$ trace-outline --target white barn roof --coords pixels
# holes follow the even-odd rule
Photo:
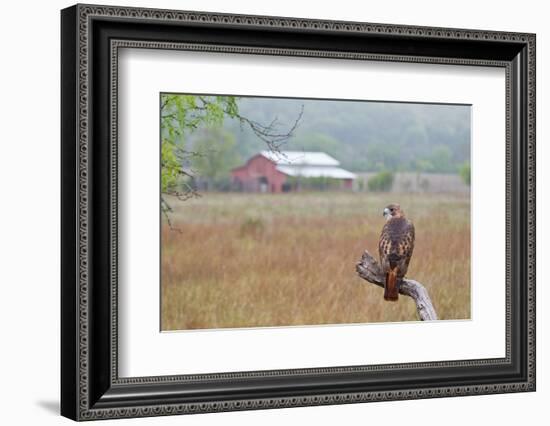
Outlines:
[[[306,165],[317,166],[338,166],[340,165],[339,161],[323,152],[284,151],[276,152],[272,151],[262,151],[261,155],[279,165],[302,166]]]
[[[291,176],[297,176],[309,178],[314,178],[321,177],[337,179],[355,179],[357,175],[341,168],[335,167],[302,166],[277,166],[276,169],[285,174]]]
[[[289,176],[312,178],[322,177],[338,179],[355,179],[357,175],[339,167],[339,161],[323,152],[282,151],[278,152],[268,151],[262,151],[260,154],[276,164],[276,169]]]

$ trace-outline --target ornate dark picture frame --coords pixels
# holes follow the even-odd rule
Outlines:
[[[83,420],[255,409],[529,391],[535,391],[535,35],[531,34],[284,18],[83,5],[77,5],[61,11],[62,89],[62,167],[61,400],[61,414],[75,420]],[[119,378],[117,361],[117,52],[120,47],[211,51],[369,60],[500,67],[506,69],[506,242],[506,356],[502,358],[422,363],[354,366],[330,366],[314,369],[265,371],[178,376]]]

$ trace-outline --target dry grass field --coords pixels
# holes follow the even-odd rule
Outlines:
[[[377,242],[383,224],[382,209],[391,202],[399,202],[407,216],[414,222],[416,230],[416,245],[407,276],[424,284],[428,290],[440,319],[470,319],[470,204],[469,195],[340,193],[248,194],[205,193],[202,197],[182,202],[175,199],[169,200],[174,210],[171,217],[175,231],[163,223],[161,266],[162,330],[168,330],[404,321],[418,320],[413,300],[402,295],[397,303],[383,301],[383,289],[366,282],[356,275],[355,265],[366,248],[378,258]]]

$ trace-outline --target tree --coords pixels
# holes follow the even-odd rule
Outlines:
[[[183,169],[183,164],[200,153],[186,149],[187,139],[190,134],[201,126],[217,126],[221,125],[225,116],[236,117],[238,113],[237,101],[235,97],[218,96],[206,97],[191,95],[174,95],[162,94],[161,99],[161,193],[174,195],[182,199],[186,199],[198,195],[197,190],[185,181],[181,182],[181,189],[179,184],[182,176],[193,177],[191,173]],[[164,212],[169,211],[170,207],[163,197],[162,206]]]
[[[222,189],[224,185],[227,186],[227,177],[231,169],[235,167],[239,164],[239,157],[235,149],[236,141],[233,135],[219,128],[205,129],[199,137],[193,142],[193,151],[201,154],[193,157],[191,161],[191,165],[194,172],[199,176],[204,179],[209,188]]]
[[[292,142],[292,146],[304,151],[321,151],[333,156],[339,156],[345,148],[341,142],[329,135],[315,132],[311,132],[301,136],[297,136]]]
[[[394,174],[388,170],[384,170],[371,177],[367,183],[369,191],[379,192],[383,192],[391,190],[394,180]]]
[[[461,167],[460,166],[459,173],[463,181],[466,185],[470,186],[471,182],[471,167],[469,162],[465,162]]]
[[[382,144],[375,142],[368,145],[367,148],[366,154],[369,170],[382,171],[390,169],[391,170],[396,170],[401,163],[400,156],[400,151],[398,147],[394,145]]]
[[[430,160],[424,159],[419,159],[415,161],[414,162],[414,170],[418,173],[416,174],[425,173],[429,173],[433,171],[434,170],[434,166]]]
[[[437,145],[433,150],[429,160],[434,167],[434,171],[437,172],[443,173],[452,171],[456,171],[456,164],[453,168],[452,155],[452,151],[448,146],[442,145]]]
[[[162,94],[160,99],[161,141],[161,208],[166,217],[171,208],[169,204],[163,196],[167,194],[174,195],[183,200],[199,195],[198,190],[182,177],[194,178],[193,174],[189,170],[185,170],[183,165],[202,155],[202,153],[188,147],[188,138],[192,133],[200,128],[207,127],[213,128],[222,126],[225,118],[237,119],[241,126],[248,126],[260,140],[266,143],[268,149],[278,151],[281,145],[292,136],[299,123],[303,113],[303,107],[293,124],[286,130],[280,130],[280,124],[276,118],[268,124],[263,124],[240,115],[238,105],[238,98],[233,96],[213,96],[170,94]]]

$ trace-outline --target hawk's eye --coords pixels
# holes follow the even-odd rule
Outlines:
[[[391,208],[390,211],[393,212],[394,210],[394,208]]]

